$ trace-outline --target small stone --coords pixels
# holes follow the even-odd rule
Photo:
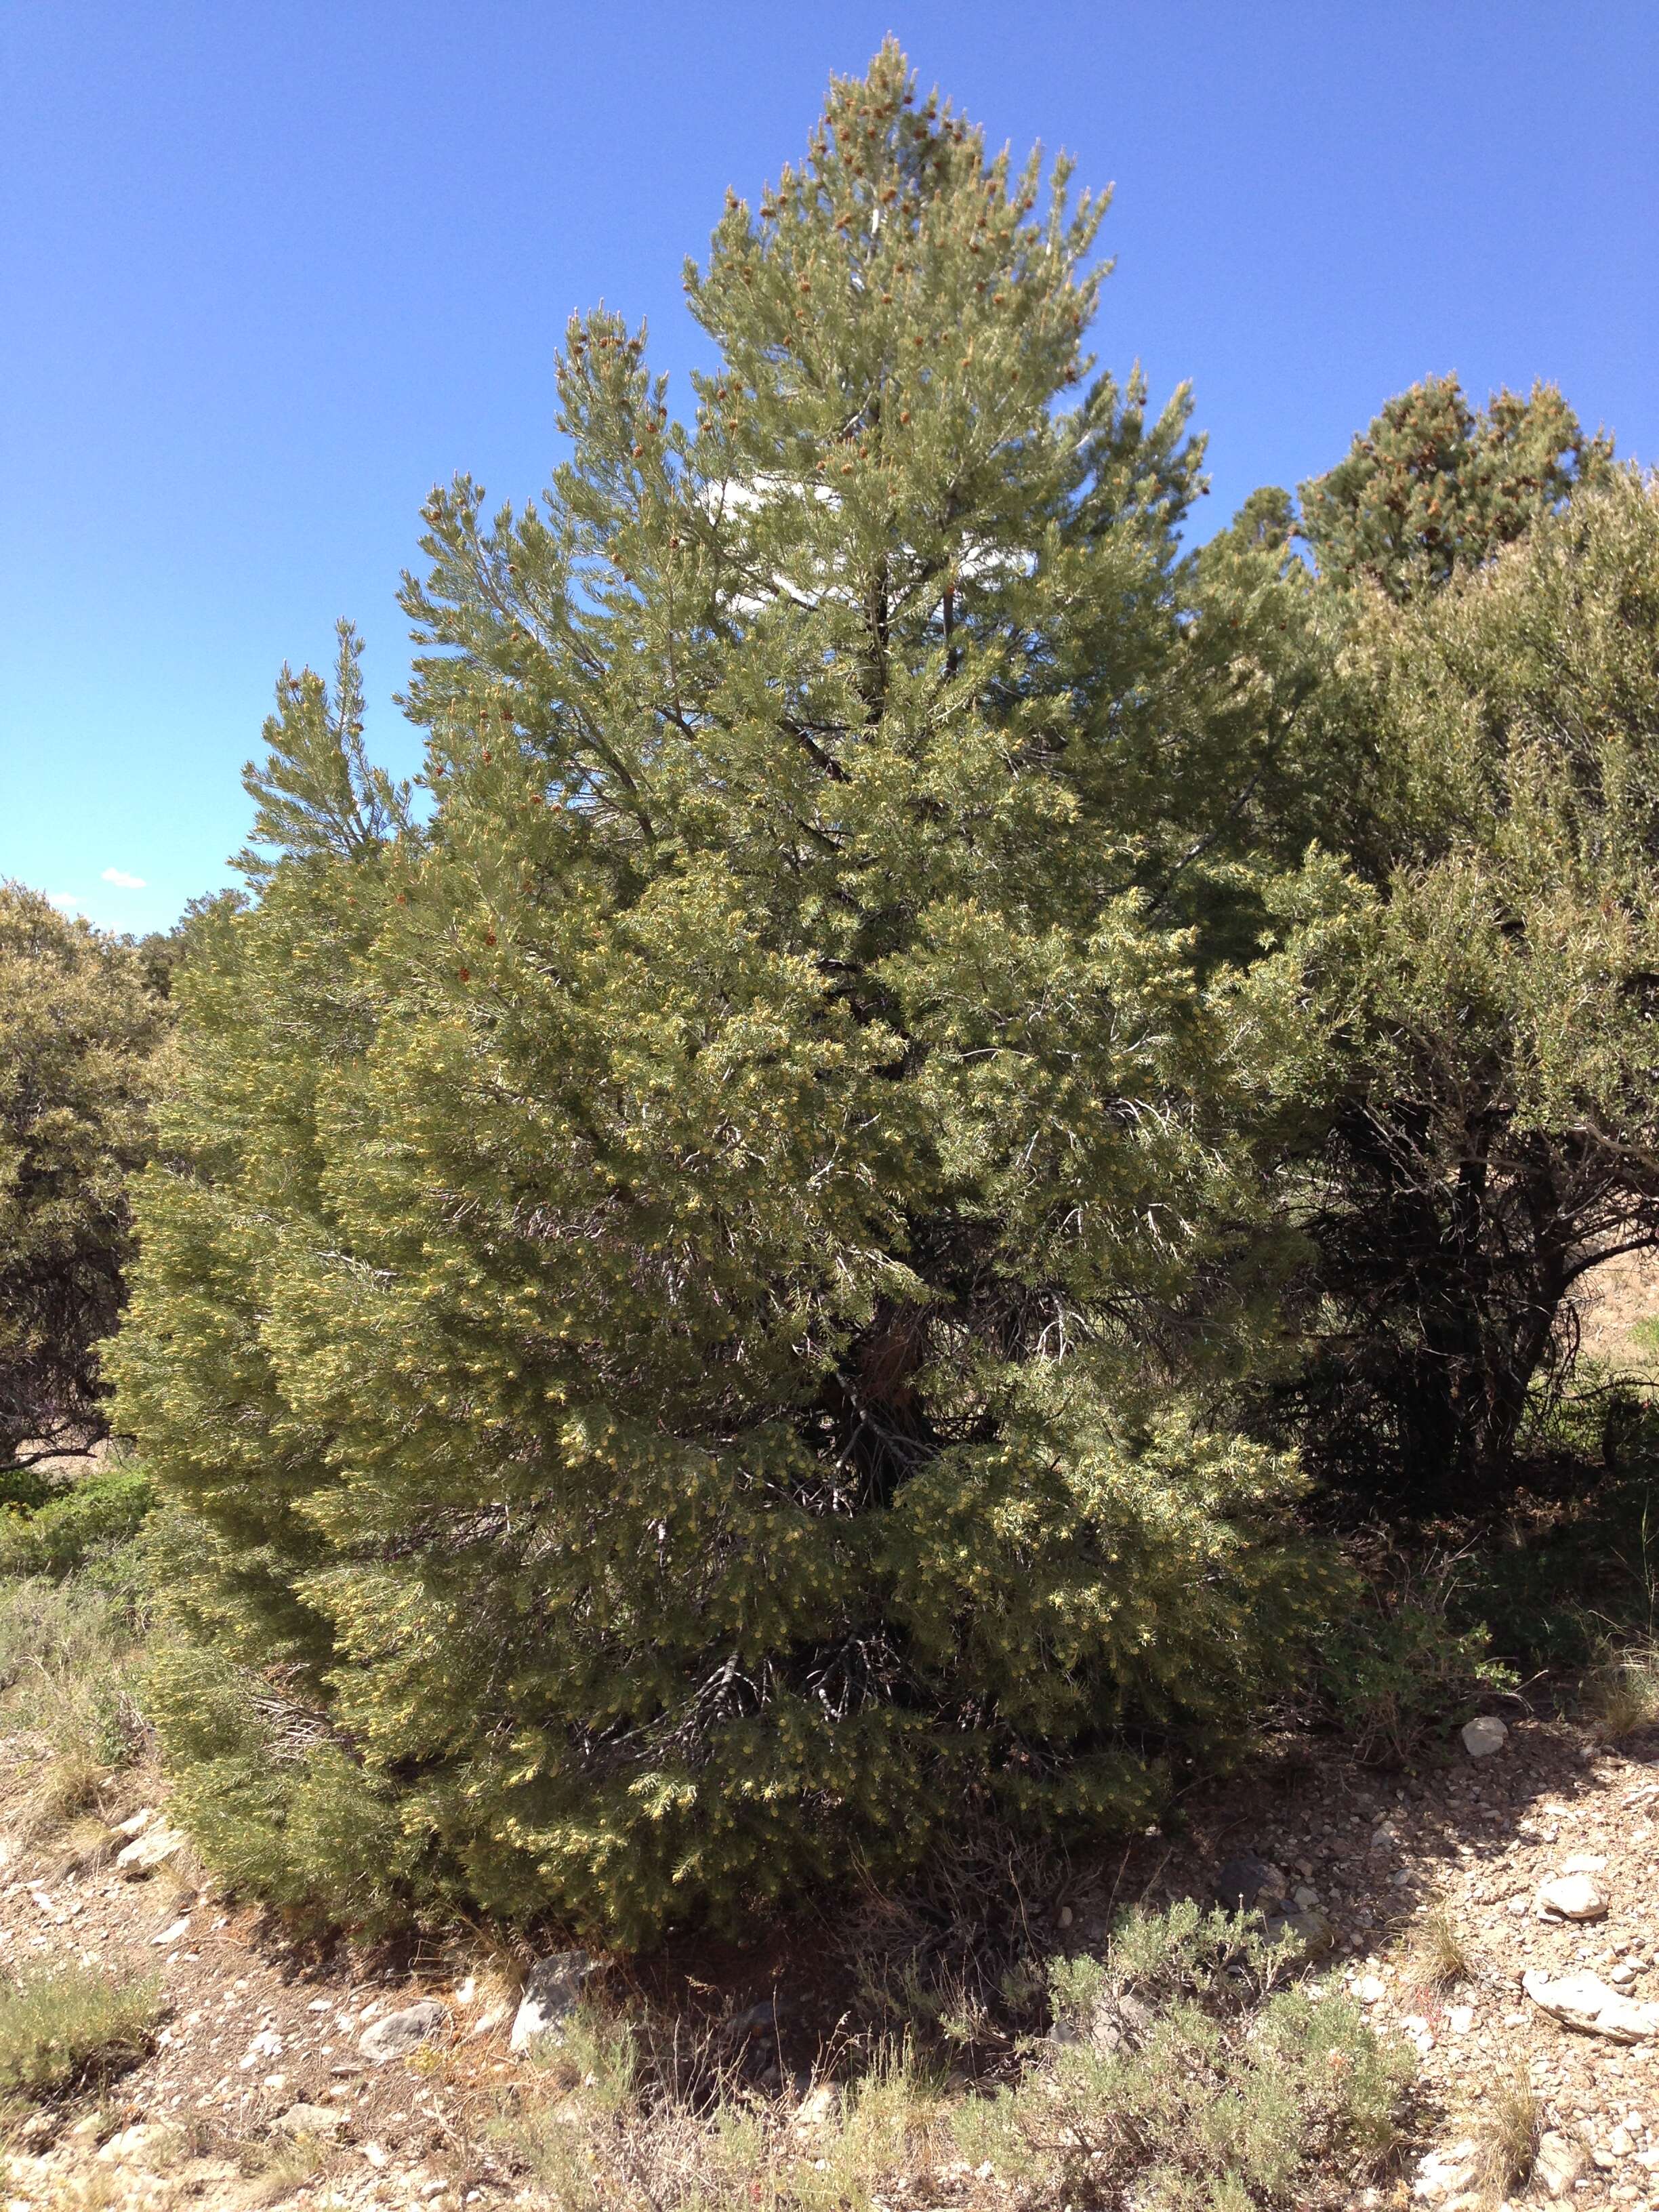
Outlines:
[[[1072,1927],[1075,1915],[1069,1905],[1060,1905],[1057,1917],[1059,1925],[1063,1929]]]
[[[153,1947],[164,1948],[176,1943],[187,1933],[190,1924],[189,1915],[185,1915],[149,1939]]]
[[[301,2102],[293,2106],[278,2118],[275,2125],[283,2133],[294,2138],[309,2137],[314,2140],[329,2139],[337,2136],[347,2124],[347,2116],[337,2108]]]
[[[1293,1900],[1296,1905],[1304,1910],[1318,1909],[1321,1901],[1318,1891],[1310,1884],[1304,1883],[1297,1887],[1293,1893]]]
[[[799,2130],[805,2131],[830,2124],[838,2117],[841,2103],[841,2092],[833,2083],[820,2083],[804,2098],[794,2116],[793,2125]]]
[[[1634,2148],[1632,2138],[1625,2126],[1620,2124],[1613,2129],[1608,2137],[1607,2148],[1616,2157],[1628,2156]]]
[[[1465,1748],[1470,1757],[1478,1759],[1491,1756],[1502,1750],[1507,1741],[1508,1728],[1502,1720],[1492,1716],[1480,1716],[1468,1722],[1461,1732]]]
[[[1581,1874],[1559,1876],[1544,1884],[1537,1893],[1536,1909],[1540,1918],[1586,1922],[1605,1917],[1608,1909],[1607,1899],[1589,1875]]]
[[[1335,1947],[1336,1931],[1329,1919],[1320,1910],[1297,1905],[1282,1906],[1267,1915],[1263,1932],[1270,1942],[1291,1947],[1300,1959],[1310,1960],[1326,1955]]]
[[[1229,1911],[1244,1912],[1283,1902],[1289,1893],[1285,1875],[1275,1866],[1255,1855],[1246,1852],[1224,1863],[1214,1878],[1213,1890],[1218,1901]]]
[[[115,1826],[111,1832],[127,1840],[136,1838],[157,1818],[155,1808],[145,1808]]]
[[[1362,2004],[1369,2006],[1381,2001],[1386,1994],[1385,1984],[1376,1975],[1369,1975],[1361,1978],[1356,1986],[1356,1995]]]
[[[182,1832],[160,1822],[148,1827],[118,1853],[115,1863],[118,1871],[127,1880],[143,1879],[184,1849],[186,1839]]]
[[[1589,1854],[1579,1854],[1568,1857],[1563,1863],[1562,1871],[1564,1875],[1593,1875],[1605,1871],[1607,1862],[1605,1856]]]
[[[510,2036],[510,2048],[517,2052],[544,2034],[559,2033],[563,2021],[577,2006],[584,1985],[594,1969],[586,1951],[574,1950],[554,1954],[537,1963],[526,1976]]]
[[[428,1999],[378,2018],[359,2039],[359,2051],[375,2065],[409,2053],[435,2036],[447,2022],[448,2014],[441,2002]]]
[[[1534,2166],[1534,2179],[1541,2185],[1550,2198],[1558,2199],[1569,2194],[1583,2172],[1586,2160],[1582,2147],[1558,2130],[1547,2130],[1540,2140]]]
[[[1607,1978],[1615,1987],[1626,1988],[1633,1983],[1636,1978],[1636,1969],[1626,1962],[1622,1961],[1609,1969]]]
[[[1460,2005],[1449,2008],[1447,2015],[1448,2024],[1454,2034],[1462,2036],[1470,2033],[1474,2026],[1474,2012],[1473,2006]]]

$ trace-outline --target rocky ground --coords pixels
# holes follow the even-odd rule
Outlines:
[[[1050,1902],[1032,1936],[1045,1948],[1086,1945],[1121,1904],[1237,1886],[1253,1869],[1264,1905],[1297,1912],[1327,1951],[1322,1969],[1351,1988],[1378,2027],[1412,2043],[1420,2057],[1419,2136],[1395,2181],[1354,2203],[1486,2206],[1459,2150],[1498,2098],[1533,2101],[1544,2154],[1516,2200],[1659,2208],[1659,1735],[1610,1747],[1574,1723],[1527,1717],[1512,1705],[1504,1730],[1475,1731],[1476,1757],[1456,1738],[1413,1778],[1381,1775],[1321,1753],[1276,1766],[1191,1806],[1178,1838],[1147,1835]],[[155,1805],[136,1805],[112,1837],[28,1846],[13,1827],[0,1873],[0,1968],[64,1959],[153,1966],[165,1985],[166,2018],[154,2054],[112,2087],[100,2107],[27,2121],[9,2156],[3,2196],[9,2208],[344,2206],[484,2208],[538,2202],[492,2137],[492,2124],[533,2074],[519,1989],[477,1951],[369,1952],[308,1948],[216,1893]],[[774,1977],[784,2008],[811,1978],[787,1942],[750,1961],[747,1983],[711,2000],[753,2021],[756,1977]],[[539,1990],[544,2010],[556,2012],[581,1977],[566,1960]],[[687,1984],[706,2011],[711,1994],[688,1970]]]

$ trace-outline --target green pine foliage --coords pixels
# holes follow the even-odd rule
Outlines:
[[[573,322],[558,380],[568,456],[543,500],[494,515],[466,479],[429,501],[410,714],[427,732],[433,814],[419,828],[362,755],[349,640],[336,687],[284,678],[256,793],[255,897],[199,915],[178,979],[185,1066],[140,1206],[145,1254],[118,1358],[124,1413],[167,1499],[162,1580],[185,1641],[150,1698],[195,1832],[239,1879],[360,1919],[460,1903],[514,1917],[557,1914],[629,1939],[794,1898],[854,1866],[905,1867],[971,1796],[1050,1824],[1144,1819],[1175,1761],[1237,1737],[1321,1601],[1322,1570],[1294,1538],[1295,1465],[1205,1418],[1249,1315],[1231,1240],[1255,1201],[1237,1132],[1258,1109],[1261,1022],[1221,963],[1260,894],[1244,865],[1291,725],[1273,678],[1300,599],[1275,544],[1241,544],[1206,573],[1176,544],[1200,467],[1180,395],[1158,416],[1086,360],[1102,205],[996,157],[884,47],[864,80],[836,82],[807,158],[750,208],[733,196],[688,295],[718,357],[679,421],[636,333],[607,313]]]
[[[41,894],[0,882],[0,1472],[85,1449],[106,1434],[106,1419],[96,1348],[116,1324],[131,1245],[126,1180],[149,1153],[147,1105],[167,1024],[165,1001],[151,989],[136,950],[58,913]]]

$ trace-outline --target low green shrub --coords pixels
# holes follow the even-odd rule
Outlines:
[[[1346,1620],[1334,1626],[1322,1643],[1318,1673],[1319,1691],[1358,1759],[1395,1764],[1407,1759],[1436,1732],[1444,1735],[1469,1717],[1482,1698],[1515,1686],[1515,1672],[1493,1656],[1486,1624],[1459,1620],[1460,1565],[1447,1563],[1396,1579],[1385,1576],[1367,1587]]]
[[[1061,2032],[1073,2038],[1015,2087],[960,2106],[954,2124],[962,2154],[1022,2186],[1038,2202],[1099,2205],[1133,2201],[1141,2212],[1251,2212],[1351,2204],[1358,2177],[1378,2171],[1395,2148],[1413,2062],[1405,2047],[1376,2036],[1346,1996],[1288,1978],[1289,1962],[1253,1922],[1187,1905],[1160,1913],[1134,1912],[1121,1923],[1104,1959],[1057,1961],[1051,1978]]]
[[[0,1576],[37,1576],[59,1579],[84,1565],[90,1553],[126,1542],[136,1534],[150,1510],[154,1496],[148,1477],[137,1470],[119,1470],[94,1475],[65,1490],[53,1492],[33,1509],[16,1504],[0,1512]]]
[[[0,1985],[0,2094],[46,2099],[109,2077],[142,2057],[149,2048],[161,2010],[159,1979],[151,1975],[112,1973],[107,1966],[67,1965],[38,1971]]]

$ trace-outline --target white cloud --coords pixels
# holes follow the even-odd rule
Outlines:
[[[81,902],[75,895],[65,893],[47,893],[48,902],[64,912],[78,912]]]
[[[125,871],[109,866],[102,872],[102,880],[125,890],[137,890],[147,887],[145,880]]]

